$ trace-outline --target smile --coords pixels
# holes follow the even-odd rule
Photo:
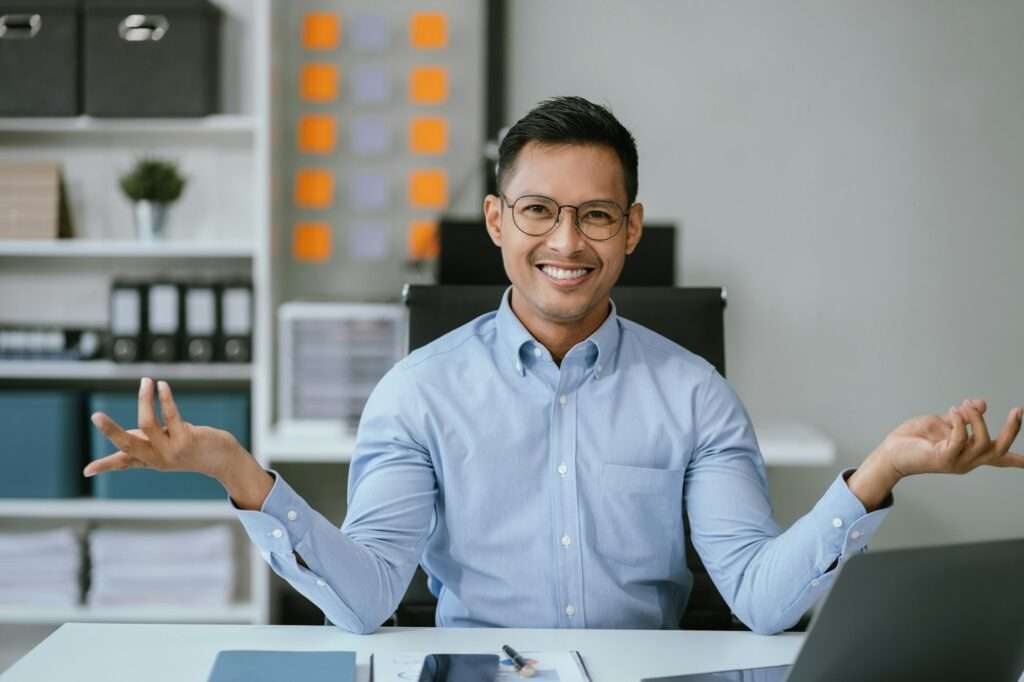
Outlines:
[[[586,280],[595,268],[585,266],[575,269],[565,269],[545,264],[537,265],[537,269],[544,273],[551,282],[557,286],[564,288],[574,287]]]

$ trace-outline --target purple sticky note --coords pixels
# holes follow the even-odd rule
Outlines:
[[[392,81],[390,72],[384,64],[361,64],[353,67],[351,77],[353,99],[356,103],[363,104],[380,103],[387,102],[392,96]]]
[[[392,135],[391,126],[383,119],[375,117],[360,117],[352,119],[350,126],[350,149],[353,155],[365,157],[380,156],[390,151],[392,144]]]
[[[350,203],[355,210],[362,212],[384,209],[388,206],[390,194],[390,178],[386,175],[371,173],[359,173],[352,177],[350,183]]]
[[[387,50],[390,45],[391,38],[388,23],[385,17],[377,15],[355,15],[349,20],[350,30],[349,34],[353,49],[364,52],[381,52]]]

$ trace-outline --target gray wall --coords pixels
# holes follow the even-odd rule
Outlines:
[[[1024,2],[1001,2],[603,2],[519,0],[510,4],[510,117],[517,118],[543,97],[576,93],[608,105],[635,134],[640,150],[640,195],[650,220],[672,220],[685,227],[682,272],[684,285],[726,285],[730,296],[726,319],[728,375],[755,420],[793,416],[818,426],[838,441],[838,466],[826,469],[772,469],[770,482],[777,518],[786,525],[810,509],[841,467],[856,466],[896,425],[915,415],[941,411],[969,396],[990,401],[990,430],[998,431],[1012,406],[1024,404],[1024,326],[1018,301],[1024,286],[1024,117]],[[933,475],[908,479],[896,488],[897,505],[873,543],[874,548],[1024,536],[1020,505],[1024,471],[986,468],[963,477]]]

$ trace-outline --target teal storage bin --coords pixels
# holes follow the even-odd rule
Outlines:
[[[152,470],[136,469],[103,473],[92,478],[94,497],[113,499],[226,499],[226,493],[219,482],[202,474],[186,472],[161,472]],[[250,448],[249,427],[249,397],[247,392],[239,391],[199,392],[175,391],[175,400],[183,419],[193,424],[222,429],[231,432],[246,449]],[[104,412],[126,429],[138,428],[138,395],[133,392],[94,392],[89,397],[89,415],[97,411]],[[91,458],[95,460],[117,451],[117,447],[93,427],[90,450]],[[155,406],[155,413],[160,416],[159,408]]]
[[[80,496],[84,490],[84,479],[80,473],[84,465],[82,434],[82,399],[80,393],[73,391],[43,390],[0,390],[0,458],[3,472],[0,476],[0,497],[14,498],[59,498]]]

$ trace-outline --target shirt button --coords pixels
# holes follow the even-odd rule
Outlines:
[[[810,583],[812,587],[816,587],[819,585],[820,581],[819,579],[814,579]]]
[[[568,473],[568,469],[567,465],[563,463],[559,465],[557,470],[560,475],[564,476]]]
[[[316,585],[320,587],[324,587],[326,585],[325,581],[321,579],[317,579],[316,581]]]
[[[862,535],[860,531],[855,530],[851,532],[851,539],[855,540],[860,538],[861,536]]]
[[[274,529],[271,534],[274,538],[278,538],[279,539],[283,537],[283,531],[280,529]]]
[[[569,546],[571,543],[571,537],[567,535],[563,535],[561,539],[561,543],[565,546]]]
[[[289,510],[287,513],[287,517],[289,521],[294,521],[298,518],[298,514],[297,512],[293,510]]]
[[[571,617],[575,614],[575,609],[572,605],[568,605],[565,610],[566,614]]]
[[[559,399],[559,403],[564,407],[567,403],[568,399],[565,395],[561,395]]]
[[[543,352],[538,346],[533,349],[533,353],[535,357],[539,358],[542,356]]]
[[[832,523],[833,527],[837,528],[841,528],[843,524],[842,518],[836,517],[832,520]]]

